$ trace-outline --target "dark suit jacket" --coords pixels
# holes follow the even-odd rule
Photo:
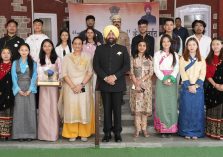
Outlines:
[[[19,58],[19,56],[20,56],[18,51],[20,44],[23,44],[24,42],[25,41],[21,38],[15,35],[16,36],[11,37],[7,35],[3,37],[0,40],[0,50],[5,47],[7,47],[11,50],[12,54],[12,59],[13,61]]]
[[[108,45],[109,44],[105,44],[97,47],[95,53],[93,60],[93,67],[98,77],[98,85],[99,90],[106,92],[120,92],[126,90],[125,73],[130,70],[130,60],[128,52],[126,47],[121,45],[116,44],[112,46]],[[116,82],[115,80],[115,85],[110,85],[104,81],[104,78],[110,75],[115,75],[117,78]]]

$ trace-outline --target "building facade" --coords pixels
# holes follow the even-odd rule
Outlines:
[[[109,1],[105,0],[44,0],[1,0],[0,11],[0,37],[4,36],[5,30],[5,25],[6,21],[12,18],[16,20],[19,24],[18,35],[23,38],[27,38],[32,32],[32,18],[46,16],[53,19],[54,24],[51,23],[52,28],[54,31],[51,30],[51,27],[49,27],[51,21],[46,21],[46,26],[44,29],[49,36],[52,36],[54,33],[54,38],[57,38],[57,35],[60,29],[68,26],[69,22],[68,3],[105,3]],[[197,17],[203,19],[207,21],[209,36],[213,37],[218,36],[223,36],[223,18],[219,18],[223,16],[223,9],[220,8],[223,6],[223,1],[221,0],[166,0],[150,0],[151,2],[160,1],[160,18],[175,17],[179,16],[183,18],[183,24],[189,28],[192,21]],[[112,0],[112,2],[146,2],[146,0]],[[190,11],[192,10],[191,7],[195,8],[196,13]],[[34,12],[34,17],[32,13],[32,12]]]

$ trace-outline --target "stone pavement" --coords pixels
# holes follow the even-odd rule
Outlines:
[[[219,146],[223,147],[223,140],[219,140],[211,139],[207,137],[198,139],[199,140],[187,140],[182,137],[175,135],[169,138],[161,138],[160,135],[156,134],[152,127],[149,127],[148,129],[150,133],[150,137],[146,138],[142,136],[141,136],[137,138],[133,138],[133,134],[130,134],[126,133],[122,135],[123,139],[123,142],[119,143],[114,142],[114,139],[111,140],[111,142],[105,143],[100,142],[100,148],[114,148],[135,147],[144,147],[148,148],[171,147],[219,147]],[[26,149],[35,148],[41,149],[48,148],[52,149],[67,148],[91,148],[95,147],[94,142],[94,137],[90,137],[92,138],[89,138],[88,142],[82,142],[81,143],[80,138],[73,142],[69,142],[67,139],[63,139],[61,137],[58,141],[54,142],[41,141],[35,140],[30,142],[8,141],[0,141],[0,148],[14,148],[12,149],[28,148]]]
[[[123,129],[122,134],[123,142],[119,143],[114,142],[114,138],[108,143],[100,143],[100,148],[113,148],[136,147],[146,147],[150,148],[163,147],[216,147],[220,146],[223,147],[223,140],[218,140],[212,139],[207,137],[196,140],[187,140],[182,137],[175,135],[169,138],[161,138],[159,134],[156,134],[153,128],[153,118],[149,116],[148,122],[148,126],[149,124],[148,131],[151,137],[146,138],[142,136],[137,138],[133,138],[134,128],[134,124],[133,117],[131,114],[129,104],[129,94],[127,91],[124,97],[125,103],[122,107],[122,121]],[[58,141],[54,142],[41,141],[35,140],[31,142],[6,141],[0,141],[0,148],[37,148],[41,149],[48,148],[54,149],[65,148],[87,148],[91,147],[91,148],[95,147],[94,142],[95,139],[93,135],[87,142],[81,142],[79,138],[73,142],[69,142],[68,140],[61,137]],[[102,138],[103,134],[102,129],[103,119],[103,115],[101,112],[101,122],[100,133]],[[129,85],[128,88],[129,90]],[[154,94],[153,97],[154,99]]]

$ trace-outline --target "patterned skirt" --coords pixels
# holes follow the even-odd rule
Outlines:
[[[223,137],[223,104],[221,104],[212,108],[207,109],[206,115],[207,113],[206,122],[206,132],[207,136],[218,139],[222,139]]]
[[[10,109],[6,109],[8,110],[0,111],[0,137],[2,138],[6,138],[11,137],[12,123],[12,119],[13,119],[11,115],[11,111]]]

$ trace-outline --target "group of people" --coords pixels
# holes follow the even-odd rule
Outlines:
[[[207,135],[214,138],[223,139],[223,125],[222,121],[223,105],[223,40],[219,38],[212,39],[204,34],[206,25],[202,20],[195,20],[192,24],[194,35],[188,37],[188,31],[182,27],[180,18],[175,18],[176,26],[174,30],[174,19],[166,19],[164,26],[165,32],[158,39],[156,43],[153,37],[147,34],[148,28],[148,21],[142,18],[138,22],[139,34],[133,38],[130,46],[128,34],[121,30],[121,18],[118,14],[113,16],[112,23],[104,28],[103,34],[94,28],[95,16],[89,15],[86,19],[87,28],[71,41],[68,30],[61,30],[56,48],[52,42],[43,32],[43,21],[37,18],[33,22],[34,34],[30,35],[25,41],[16,35],[18,23],[14,20],[9,20],[6,25],[7,35],[0,39],[1,56],[0,61],[0,137],[5,139],[10,138],[21,141],[37,139],[47,141],[55,141],[59,138],[60,120],[63,124],[62,136],[70,141],[74,141],[80,137],[81,141],[87,141],[90,136],[95,133],[95,90],[100,90],[104,112],[103,130],[104,134],[102,141],[109,142],[112,138],[112,131],[114,135],[114,139],[117,143],[122,141],[121,107],[123,102],[123,94],[126,89],[126,75],[131,80],[130,91],[130,106],[134,119],[135,129],[134,138],[138,137],[142,133],[145,137],[149,137],[147,118],[153,115],[155,131],[163,137],[169,137],[173,134],[177,133],[187,139],[196,139]],[[37,82],[46,76],[56,76],[57,80],[61,82],[61,86],[47,86],[41,85],[37,87]],[[154,73],[156,77],[155,90],[155,102],[153,103],[153,91]]]

